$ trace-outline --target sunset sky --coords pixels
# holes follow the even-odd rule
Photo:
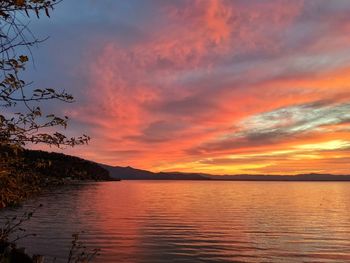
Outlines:
[[[62,152],[111,165],[129,166],[156,171],[206,172],[216,174],[290,174],[316,172],[323,173],[350,174],[350,0],[340,0],[276,0],[270,1],[250,0],[223,1],[217,0],[151,0],[147,1],[131,0],[65,0],[57,6],[50,19],[31,20],[32,31],[39,37],[51,36],[47,41],[34,50],[35,66],[27,70],[27,79],[34,81],[36,87],[52,87],[69,91],[76,97],[76,103],[45,105],[50,110],[70,116],[69,135],[88,134],[93,138],[88,146],[66,149]]]

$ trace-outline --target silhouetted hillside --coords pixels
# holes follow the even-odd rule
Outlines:
[[[23,166],[35,167],[36,165],[35,171],[45,177],[64,178],[70,177],[71,179],[82,180],[94,180],[98,181],[103,180],[110,180],[109,172],[98,164],[90,161],[79,158],[80,157],[71,156],[59,153],[40,151],[28,150],[24,150],[21,156],[23,158],[22,162]]]
[[[80,158],[57,153],[50,153],[42,151],[34,151],[5,146],[0,146],[0,208],[4,207],[10,204],[15,204],[35,194],[40,192],[43,188],[56,185],[68,184],[78,180],[90,180],[99,181],[112,180],[107,170],[97,164]]]

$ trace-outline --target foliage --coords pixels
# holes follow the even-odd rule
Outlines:
[[[39,192],[39,179],[38,174],[28,172],[23,172],[18,168],[18,164],[22,163],[23,159],[20,155],[21,149],[19,148],[0,146],[0,208],[10,205],[14,205],[34,194]]]
[[[30,57],[23,55],[17,55],[17,51],[22,51],[26,48],[31,55],[30,47],[43,41],[35,38],[28,25],[22,22],[33,14],[38,18],[42,15],[50,16],[50,13],[59,1],[55,0],[8,0],[6,1],[0,1],[0,106],[3,110],[0,113],[0,145],[10,144],[23,146],[29,143],[38,144],[42,143],[59,147],[64,145],[73,146],[87,143],[90,138],[85,135],[75,138],[68,138],[63,134],[56,131],[52,131],[51,127],[67,127],[68,116],[59,117],[54,114],[45,114],[39,104],[49,100],[57,100],[68,103],[74,102],[74,98],[69,94],[64,91],[58,91],[52,88],[34,89],[31,87],[32,83],[27,83],[20,77],[20,73],[25,69]]]

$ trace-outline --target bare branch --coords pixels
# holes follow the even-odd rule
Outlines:
[[[88,143],[90,138],[85,135],[75,138],[68,138],[64,135],[58,132],[53,131],[49,132],[50,128],[59,126],[65,128],[67,127],[68,117],[61,118],[53,114],[44,114],[38,104],[38,103],[51,100],[55,100],[67,103],[75,102],[73,96],[64,91],[58,91],[52,88],[40,89],[31,89],[31,82],[28,83],[20,78],[20,74],[25,68],[29,58],[24,55],[17,55],[17,51],[24,46],[31,55],[31,47],[45,41],[46,39],[41,40],[37,39],[30,29],[28,22],[24,23],[23,21],[34,15],[38,18],[42,15],[50,17],[50,13],[53,9],[61,0],[9,0],[5,1],[0,1],[0,96],[0,107],[4,109],[12,108],[16,109],[22,104],[26,110],[19,113],[11,113],[8,109],[4,113],[0,112],[0,145],[12,144],[22,146],[24,146],[29,143],[36,144],[44,144],[53,145],[58,147],[65,146],[73,146]]]

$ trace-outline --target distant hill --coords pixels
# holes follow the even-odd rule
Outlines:
[[[247,174],[239,175],[215,175],[195,173],[167,172],[162,172],[156,173],[145,170],[138,169],[131,167],[112,166],[99,164],[104,168],[109,171],[111,177],[126,180],[210,180],[237,181],[350,181],[350,175],[343,175],[321,174],[312,173],[310,174],[286,175],[251,175]]]
[[[111,166],[107,165],[100,165],[104,168],[109,171],[111,177],[113,178],[127,180],[212,180],[209,177],[194,173],[185,173],[171,172],[167,173],[165,172],[155,173],[145,170],[138,169],[130,167]]]
[[[288,175],[226,175],[220,176],[208,175],[211,179],[216,180],[242,181],[350,181],[350,175],[343,175],[323,174],[312,173],[308,174]]]

